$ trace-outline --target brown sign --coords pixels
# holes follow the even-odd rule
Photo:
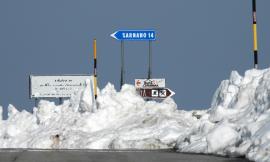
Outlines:
[[[167,88],[158,88],[148,89],[140,88],[142,89],[138,89],[140,95],[145,98],[153,98],[162,99],[173,96],[175,93],[169,89]]]

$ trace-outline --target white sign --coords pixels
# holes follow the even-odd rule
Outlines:
[[[165,88],[165,79],[135,79],[135,85],[136,89],[143,88]]]
[[[86,81],[87,79],[91,82],[90,83],[92,89],[93,81],[93,76],[83,75],[72,75],[52,76],[37,76],[31,75],[30,78],[30,98],[48,97],[51,98],[69,97],[77,91],[86,87]]]

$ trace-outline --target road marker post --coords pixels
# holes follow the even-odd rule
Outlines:
[[[97,54],[96,43],[96,39],[94,39],[93,44],[93,48],[94,52],[93,50],[94,54],[94,95],[96,101],[97,98]]]
[[[252,13],[253,19],[253,44],[254,60],[254,68],[257,69],[258,69],[258,40],[257,35],[258,37],[257,32],[257,24],[256,9],[256,0],[252,0],[252,7],[253,13],[252,11],[253,15]]]

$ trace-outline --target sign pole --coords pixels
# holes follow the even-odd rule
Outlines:
[[[63,98],[61,96],[59,99],[59,103],[60,105],[63,104]]]
[[[119,30],[109,35],[112,37],[117,40],[121,41],[121,70],[120,85],[120,89],[121,89],[125,81],[125,76],[124,53],[124,42],[125,40],[144,41],[149,41],[149,63],[148,74],[147,78],[150,79],[152,74],[151,68],[152,60],[152,41],[156,39],[154,30]]]
[[[152,42],[153,41],[149,40],[149,55],[148,62],[149,60],[148,65],[149,65],[148,68],[148,79],[151,79],[152,73],[152,68],[151,70],[152,66]]]
[[[97,57],[96,50],[97,52],[96,47],[96,40],[95,38],[93,43],[94,55],[94,93],[95,101],[97,98]]]
[[[38,107],[38,98],[35,98],[35,107]]]
[[[125,74],[124,67],[124,42],[125,41],[121,40],[121,72],[120,85],[120,89],[121,89],[124,83],[124,78]]]
[[[254,46],[253,50],[254,54],[254,68],[257,69],[258,67],[258,47],[257,32],[257,24],[256,9],[256,0],[252,0],[253,17],[253,40]]]

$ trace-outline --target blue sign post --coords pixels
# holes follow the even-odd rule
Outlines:
[[[111,34],[111,38],[112,37],[117,40],[120,40],[121,42],[121,72],[120,85],[120,89],[124,83],[124,72],[125,74],[124,67],[124,41],[128,41],[126,40],[133,41],[148,41],[149,43],[149,56],[148,77],[146,78],[151,79],[151,75],[152,73],[151,69],[152,63],[152,40],[153,42],[156,38],[156,32],[153,30],[120,30]]]
[[[118,40],[127,40],[144,41],[148,41],[152,40],[151,41],[155,40],[156,36],[155,35],[155,31],[153,30],[121,30],[117,31],[111,34],[111,38],[112,37]]]

